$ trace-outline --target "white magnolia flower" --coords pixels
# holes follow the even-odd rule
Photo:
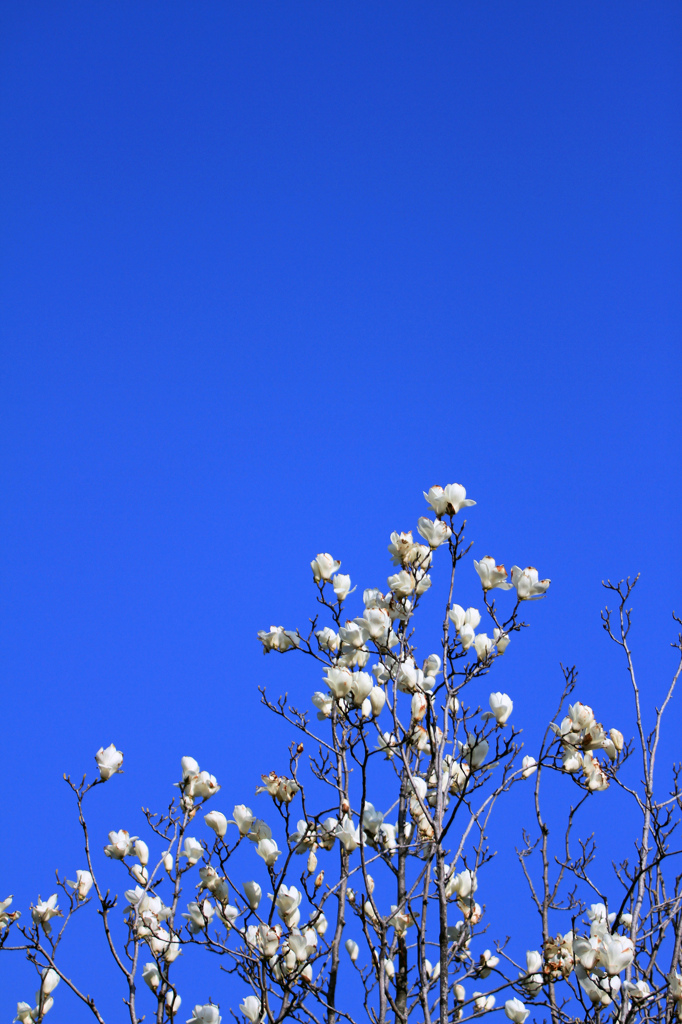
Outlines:
[[[345,814],[341,822],[336,825],[335,834],[348,852],[353,852],[360,844],[360,839],[358,827],[354,825],[348,814]]]
[[[357,943],[353,940],[349,938],[345,943],[345,947],[348,953],[350,958],[353,963],[357,960],[359,953],[359,947]]]
[[[51,918],[62,915],[57,904],[58,897],[57,894],[52,894],[47,901],[42,901],[39,895],[37,904],[30,906],[32,918],[35,924],[41,925],[46,935],[51,934]]]
[[[636,982],[623,982],[623,990],[628,994],[631,1000],[636,1003],[645,1000],[651,994],[651,990],[647,982],[643,979]]]
[[[281,853],[277,846],[277,844],[273,839],[267,838],[263,838],[257,843],[256,850],[257,854],[262,858],[268,867],[272,867]]]
[[[510,642],[510,634],[496,627],[495,626],[493,633],[494,642],[500,655],[504,653]]]
[[[102,748],[96,753],[95,758],[99,771],[101,780],[106,781],[110,779],[112,775],[120,772],[124,754],[116,748],[112,742],[106,749]]]
[[[618,975],[632,963],[634,958],[634,947],[630,938],[605,931],[600,940],[599,951],[599,965],[611,976]]]
[[[475,633],[474,628],[470,625],[465,623],[458,631],[458,637],[463,650],[467,650],[471,647],[475,640]]]
[[[609,785],[609,780],[602,767],[599,761],[588,751],[583,756],[583,761],[582,766],[588,790],[597,792],[606,790]]]
[[[310,563],[313,573],[315,582],[330,581],[333,575],[340,568],[341,562],[334,560],[330,554],[326,553],[321,553]]]
[[[255,911],[258,907],[261,900],[262,894],[261,886],[256,881],[251,881],[243,884],[243,886],[248,904],[251,909]]]
[[[325,720],[331,716],[333,707],[333,699],[331,695],[317,690],[312,697],[312,703],[317,709],[317,716],[318,720]]]
[[[179,1011],[182,1001],[181,996],[169,989],[166,993],[165,999],[166,1005],[173,1014],[175,1014]]]
[[[339,635],[343,644],[351,648],[358,650],[362,649],[368,638],[369,634],[363,619],[359,618],[353,622],[347,620],[344,627],[339,628]]]
[[[386,702],[386,694],[382,687],[378,686],[374,686],[370,692],[369,697],[372,713],[376,717],[381,713]]]
[[[327,626],[315,633],[320,649],[332,652],[336,651],[339,647],[340,639],[338,635],[334,630]]]
[[[186,857],[189,866],[194,866],[204,855],[204,850],[202,844],[194,838],[190,837],[186,837],[184,843],[184,848],[180,855],[182,857]]]
[[[283,653],[294,647],[298,647],[300,642],[299,638],[295,632],[286,630],[281,626],[271,625],[269,631],[262,630],[258,632],[258,639],[262,642],[264,653],[268,653],[272,650],[278,651]]]
[[[528,567],[523,570],[517,566],[513,566],[511,570],[512,582],[517,591],[518,600],[530,600],[542,598],[547,590],[551,581],[548,579],[538,580],[538,571],[533,567]]]
[[[526,755],[522,761],[522,778],[528,778],[537,771],[537,767],[538,767],[536,759],[530,755]]]
[[[212,1004],[206,1004],[202,1005],[198,1004],[194,1008],[192,1017],[188,1019],[187,1024],[221,1024],[222,1018],[219,1012],[219,1007]],[[255,1021],[259,1019],[255,1017],[250,1019]]]
[[[157,989],[161,981],[161,977],[156,962],[149,962],[144,965],[142,973],[142,977],[145,982],[152,991],[156,992]]]
[[[494,717],[498,725],[502,726],[505,725],[513,710],[513,702],[507,694],[499,692],[490,693],[489,702],[492,716]]]
[[[526,961],[528,974],[542,973],[543,967],[543,960],[542,955],[539,951],[533,950],[528,950],[526,953]]]
[[[216,778],[207,771],[201,771],[190,776],[186,781],[185,787],[184,791],[186,795],[207,799],[214,795],[221,788],[218,784]]]
[[[189,931],[194,935],[198,934],[204,930],[210,923],[215,913],[215,909],[208,899],[204,899],[202,903],[192,902],[188,904],[188,912],[182,914],[182,917],[187,920]]]
[[[367,832],[373,836],[376,834],[383,822],[384,814],[375,809],[374,805],[366,800],[361,819],[361,827]]]
[[[27,1003],[23,1001],[17,1002],[17,1014],[13,1021],[19,1024],[33,1024],[35,1018],[33,1012],[33,1008]]]
[[[356,706],[361,706],[363,702],[370,694],[374,685],[374,681],[371,675],[363,671],[352,674],[352,683],[351,690],[353,701]]]
[[[476,768],[483,764],[488,753],[489,747],[488,741],[482,738],[478,738],[473,734],[468,734],[468,740],[466,744],[459,744],[461,755],[463,760],[469,763],[471,767]]]
[[[133,849],[135,855],[142,866],[147,866],[149,859],[149,850],[147,845],[142,839],[136,839]]]
[[[439,519],[434,521],[430,520],[426,517],[420,517],[418,521],[418,531],[422,537],[426,540],[431,549],[436,549],[450,538],[452,532],[450,528],[446,523]]]
[[[241,835],[247,835],[251,830],[254,819],[253,811],[243,804],[234,806],[233,813],[233,818]]]
[[[438,517],[447,514],[455,514],[465,507],[476,505],[474,500],[466,498],[466,490],[461,484],[447,484],[445,488],[437,485],[432,486],[428,492],[423,492],[426,500]]]
[[[113,859],[121,860],[126,856],[133,854],[134,844],[137,837],[131,837],[127,831],[122,829],[118,831],[111,831],[109,834],[110,843],[104,847],[104,851],[105,855]]]
[[[465,624],[470,626],[475,630],[480,623],[481,619],[480,613],[476,608],[470,607],[465,610],[463,607],[454,603],[448,614],[458,633],[460,632]]]
[[[530,1013],[526,1008],[523,1002],[517,998],[513,998],[506,1001],[504,1007],[505,1013],[508,1018],[516,1024],[523,1024]]]
[[[483,978],[487,978],[491,972],[499,963],[499,957],[494,956],[489,949],[485,949],[481,955],[478,963],[476,972],[479,977]],[[467,901],[461,901],[464,903]]]
[[[487,556],[479,561],[474,560],[473,564],[480,578],[482,585],[484,591],[497,588],[498,589],[507,590],[511,589],[512,584],[507,581],[507,572],[503,564],[497,565],[493,556]]]
[[[388,546],[388,551],[392,558],[393,565],[409,564],[410,560],[410,555],[414,544],[412,531],[398,533],[396,532],[391,533],[390,538],[391,542]],[[368,601],[365,601],[366,606]]]
[[[190,756],[183,756],[181,759],[181,768],[183,781],[199,773],[200,767],[196,759]]]
[[[617,752],[622,752],[624,745],[624,738],[622,732],[615,728],[611,728],[609,731],[610,738]]]
[[[494,646],[494,642],[486,633],[476,634],[474,641],[474,647],[476,651],[479,662],[487,661],[491,654]]]
[[[246,1018],[254,1024],[258,1024],[261,1018],[262,1009],[260,999],[254,995],[249,995],[244,1000],[239,1007]]]
[[[211,811],[204,816],[204,820],[208,827],[212,829],[216,834],[217,836],[222,837],[226,835],[228,821],[224,814],[218,811]]]
[[[351,593],[351,579],[349,574],[336,574],[333,578],[333,587],[337,600],[340,602],[344,601],[348,594]]]
[[[66,884],[75,890],[78,899],[85,899],[93,885],[94,881],[92,874],[87,870],[76,870],[76,881],[66,880]],[[0,925],[2,924],[0,919]]]
[[[364,613],[361,619],[356,619],[356,624],[363,627],[368,637],[375,641],[385,644],[389,636],[391,629],[391,618],[386,608],[366,608]]]
[[[400,572],[388,577],[388,584],[391,591],[399,598],[407,597],[415,590],[415,579],[412,574],[402,569]]]
[[[324,681],[325,681],[333,695],[338,699],[345,697],[350,690],[352,682],[352,673],[346,668],[329,667]]]
[[[477,1013],[488,1012],[494,1008],[496,1000],[494,995],[486,995],[475,991],[472,995],[474,1010]]]
[[[41,973],[41,990],[44,995],[49,995],[58,985],[61,979],[57,971],[50,967],[43,969]]]

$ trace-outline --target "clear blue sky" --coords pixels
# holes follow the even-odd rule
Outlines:
[[[479,503],[469,518],[476,554],[536,566],[553,580],[550,597],[532,608],[533,630],[511,649],[497,685],[510,691],[529,730],[545,721],[563,662],[581,666],[585,697],[599,709],[621,700],[623,676],[600,631],[601,578],[642,571],[636,636],[652,700],[669,663],[670,609],[680,605],[680,204],[682,7],[676,2],[289,2],[5,2],[0,9],[2,304],[1,630],[5,803],[0,878],[19,906],[53,891],[45,855],[68,876],[82,864],[62,773],[91,770],[95,749],[114,740],[126,753],[126,774],[103,792],[93,815],[103,844],[108,828],[137,827],[130,810],[143,803],[161,806],[187,752],[226,782],[220,806],[251,799],[257,773],[275,767],[286,737],[256,705],[256,684],[307,696],[320,682],[288,661],[261,657],[255,633],[268,624],[301,625],[312,611],[309,558],[331,550],[361,587],[386,582],[388,532],[413,527],[430,484],[460,481]],[[1,957],[0,1019],[34,991],[28,972]],[[61,997],[49,1017],[54,1024],[91,1019]],[[207,997],[187,984],[185,1005]]]

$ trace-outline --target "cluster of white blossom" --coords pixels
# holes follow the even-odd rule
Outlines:
[[[156,1019],[173,1024],[182,1002],[170,969],[191,943],[230,958],[231,970],[248,989],[238,1008],[248,1022],[316,1018],[306,1007],[316,1001],[330,1022],[338,1019],[338,972],[352,970],[375,1019],[384,1022],[390,1012],[402,1024],[418,1006],[424,1019],[455,1022],[499,1011],[516,1024],[524,1024],[534,1008],[557,1024],[579,1019],[558,1008],[583,995],[596,1014],[616,1002],[630,1022],[658,996],[636,963],[636,919],[642,904],[610,914],[605,903],[590,904],[584,929],[579,922],[582,905],[573,894],[564,907],[572,912],[571,931],[550,936],[546,908],[557,909],[546,889],[541,949],[526,949],[524,968],[501,945],[483,949],[485,904],[477,889],[487,854],[486,826],[495,802],[517,784],[534,777],[537,820],[542,834],[539,800],[541,773],[547,768],[573,778],[585,800],[607,789],[627,754],[622,732],[599,725],[591,708],[577,701],[552,723],[537,756],[521,754],[512,697],[499,690],[490,691],[483,709],[470,695],[526,624],[519,617],[525,602],[542,599],[551,584],[532,567],[507,570],[490,555],[473,562],[483,593],[477,609],[453,602],[455,568],[467,552],[455,516],[474,503],[458,483],[423,493],[434,517],[418,518],[416,543],[412,531],[391,533],[388,551],[396,571],[387,577],[387,589],[365,588],[355,616],[347,615],[344,604],[357,589],[331,553],[320,553],[310,562],[318,600],[330,622],[313,621],[308,635],[276,625],[257,634],[265,653],[296,653],[313,659],[324,686],[312,694],[312,707],[324,735],[314,734],[308,715],[281,701],[264,703],[318,746],[305,771],[299,762],[304,743],[291,746],[288,770],[264,772],[254,790],[271,810],[261,818],[245,803],[235,804],[231,815],[204,807],[222,788],[191,756],[182,757],[178,796],[165,816],[147,814],[150,842],[123,829],[110,831],[103,855],[122,866],[134,884],[123,893],[131,1023],[142,1021],[135,1007],[135,972],[139,961],[142,978],[156,1001]],[[82,810],[85,793],[121,772],[124,754],[113,744],[94,755],[100,778],[74,789],[86,840],[87,865],[61,884],[70,906],[60,910],[57,893],[30,906],[32,930],[20,928],[10,897],[0,904],[0,938],[17,926],[41,975],[35,1006],[19,1002],[16,1021],[39,1023],[53,1004],[52,993],[63,975],[56,968],[52,919],[65,916],[65,922],[95,897],[106,928],[114,905],[98,884]],[[417,658],[413,621],[430,588],[438,550],[450,552],[450,588],[445,602],[442,651]],[[196,1004],[187,1024],[221,1024],[218,1004]],[[682,1022],[682,977],[672,970],[665,984]],[[587,883],[586,858],[577,866],[566,853],[563,868]],[[238,864],[254,877],[237,885],[230,861],[239,848]],[[314,810],[314,784],[328,795],[320,810]],[[180,902],[192,876],[194,898]],[[196,830],[200,808],[208,839]],[[529,840],[521,862],[536,848]]]

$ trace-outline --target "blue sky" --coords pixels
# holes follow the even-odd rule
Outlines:
[[[7,3],[0,10],[2,269],[2,689],[7,791],[0,876],[20,907],[51,890],[52,869],[75,871],[79,842],[61,774],[90,770],[95,749],[114,740],[126,753],[126,775],[103,793],[94,814],[98,829],[133,827],[131,807],[164,802],[181,754],[190,753],[225,780],[225,807],[247,798],[288,738],[257,706],[256,685],[308,695],[320,682],[309,670],[260,654],[255,631],[276,621],[292,628],[313,613],[309,561],[319,550],[334,552],[361,587],[385,582],[389,531],[414,527],[430,484],[460,481],[479,503],[469,516],[475,554],[536,566],[553,580],[549,598],[532,608],[533,629],[508,653],[500,688],[508,688],[531,735],[544,722],[560,680],[559,662],[579,664],[585,698],[608,717],[623,697],[624,676],[600,629],[601,579],[640,571],[636,634],[645,690],[654,701],[670,668],[671,608],[679,605],[680,412],[680,61],[682,9],[674,2],[287,3],[180,2]],[[1,958],[0,1018],[33,993],[29,972]],[[62,999],[50,1015],[54,1023],[89,1019]],[[475,579],[463,580],[463,598],[476,599]]]

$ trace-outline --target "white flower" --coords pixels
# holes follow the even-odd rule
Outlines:
[[[212,1004],[205,1004],[203,1005],[197,1004],[194,1008],[192,1017],[187,1022],[187,1024],[221,1024],[222,1018],[219,1012],[219,1007]],[[258,1017],[252,1017],[251,1020],[258,1021]]]
[[[226,816],[222,813],[218,811],[211,811],[204,816],[204,820],[208,827],[212,829],[216,834],[217,836],[222,837],[226,834],[228,822]]]
[[[335,834],[348,852],[353,852],[360,844],[360,839],[358,827],[354,826],[348,814],[345,814],[341,822],[336,827]]]
[[[142,866],[146,866],[148,864],[149,856],[149,850],[147,845],[142,839],[137,839],[134,844],[134,853]]]
[[[439,519],[434,521],[430,520],[426,517],[420,517],[418,521],[418,531],[423,538],[428,542],[430,549],[436,549],[450,538],[452,532],[450,528],[446,523]]]
[[[506,1016],[516,1024],[523,1024],[530,1013],[526,1008],[523,1002],[517,998],[513,998],[506,1001],[504,1007]]]
[[[487,556],[479,561],[474,560],[473,564],[480,578],[482,585],[484,591],[497,588],[498,589],[507,590],[511,589],[512,584],[507,581],[507,572],[503,564],[496,565],[495,560],[492,556]]]
[[[494,995],[485,996],[484,994],[475,991],[472,996],[474,1007],[474,1012],[481,1013],[492,1010],[494,1008],[496,1000]]]
[[[411,531],[398,533],[396,532],[391,533],[390,538],[391,542],[388,547],[388,551],[392,558],[393,565],[399,565],[409,563],[410,559],[410,554],[414,545],[413,537]],[[366,607],[368,602],[365,600]]]
[[[426,500],[438,517],[446,514],[455,514],[465,507],[476,505],[474,500],[466,498],[466,489],[458,483],[448,484],[445,488],[437,485],[432,486],[428,492],[423,492]]]
[[[299,638],[295,632],[286,630],[281,626],[271,625],[269,631],[262,630],[258,632],[258,638],[263,644],[264,653],[268,653],[272,650],[284,652],[294,647],[298,647],[300,642]]]
[[[182,857],[186,857],[189,866],[194,866],[204,855],[204,850],[202,845],[197,839],[190,837],[186,837],[184,843],[184,848],[180,855]]]
[[[461,753],[462,759],[466,761],[474,768],[478,767],[484,762],[489,750],[489,745],[486,739],[478,738],[472,734],[468,734],[468,740],[465,745],[459,744]]]
[[[188,921],[188,927],[190,932],[194,935],[198,934],[206,928],[211,921],[215,913],[215,909],[211,904],[208,899],[204,899],[202,903],[192,902],[188,904],[188,913],[183,913],[182,917]]]
[[[333,589],[338,601],[340,602],[344,601],[347,596],[351,592],[351,580],[350,575],[344,574],[336,574],[333,578]]]
[[[506,632],[496,627],[495,626],[493,633],[493,638],[499,654],[503,655],[510,642],[510,635]]]
[[[543,959],[541,953],[535,950],[528,950],[526,954],[527,973],[532,974],[541,973],[543,969]]]
[[[479,624],[481,620],[480,612],[476,608],[470,607],[465,610],[462,606],[454,603],[448,614],[458,633],[460,632],[465,624],[471,626],[474,630]]]
[[[622,752],[624,745],[624,739],[623,735],[619,730],[615,728],[611,728],[609,731],[610,738],[617,752]]]
[[[495,719],[498,725],[502,726],[505,725],[513,710],[513,702],[507,694],[499,692],[489,694],[489,703],[492,715]]]
[[[476,634],[474,641],[474,647],[476,651],[479,662],[483,662],[489,658],[492,652],[495,642],[484,633]]]
[[[382,687],[374,686],[370,692],[369,697],[372,713],[375,717],[379,715],[386,703],[386,694]]]
[[[122,752],[116,749],[113,743],[105,749],[101,747],[96,754],[95,758],[100,774],[101,780],[106,781],[110,779],[112,775],[120,771],[124,756]]]
[[[352,674],[348,669],[331,667],[327,669],[325,681],[334,696],[338,699],[346,696],[350,690],[352,682]]]
[[[321,691],[316,691],[312,697],[312,703],[317,709],[317,716],[318,720],[325,720],[331,716],[333,707],[333,700],[332,696]]]
[[[538,580],[538,571],[533,567],[528,567],[523,570],[517,566],[513,566],[511,570],[512,582],[517,591],[518,600],[530,600],[542,598],[547,590],[551,581],[548,579]]]
[[[471,647],[475,640],[475,635],[474,628],[468,624],[464,624],[458,632],[458,636],[463,650],[467,650]]]
[[[262,1011],[260,999],[254,995],[249,995],[244,1000],[239,1007],[246,1018],[254,1024],[258,1024],[260,1020]]]
[[[388,585],[392,592],[399,598],[406,597],[415,590],[415,580],[411,573],[401,569],[401,572],[388,577]]]
[[[373,836],[376,834],[383,822],[384,815],[376,809],[372,803],[366,800],[361,819],[361,827]]]
[[[315,582],[330,581],[333,574],[340,568],[341,562],[334,560],[330,554],[326,553],[321,553],[310,563],[313,573]]]
[[[13,1021],[19,1024],[33,1024],[34,1019],[33,1010],[29,1004],[23,1001],[17,1003],[17,1014]]]
[[[522,761],[522,778],[528,778],[537,771],[537,767],[538,767],[536,759],[530,755],[525,755]]]
[[[55,989],[61,980],[57,971],[50,967],[47,967],[41,973],[41,990],[43,994],[48,995]]]
[[[161,981],[161,977],[156,962],[149,962],[144,965],[142,973],[142,977],[145,982],[152,991],[156,992],[157,989]]]
[[[76,890],[77,899],[85,899],[91,888],[94,883],[93,875],[87,870],[77,870],[76,875],[76,881],[67,880],[66,884],[70,887]]]
[[[385,643],[389,636],[391,625],[391,620],[388,611],[384,608],[367,608],[361,618],[355,620],[356,624],[363,627],[368,637],[379,642]]]
[[[634,949],[632,941],[628,937],[606,932],[600,937],[599,952],[599,965],[611,976],[619,974],[634,961]]]
[[[345,943],[345,947],[348,953],[350,958],[353,963],[357,960],[359,953],[359,947],[357,943],[353,940],[349,938]]]
[[[113,859],[117,859],[122,860],[124,857],[132,854],[135,840],[137,837],[131,837],[126,830],[110,831],[109,836],[110,843],[104,847],[104,851],[105,855]]]
[[[281,918],[290,929],[298,925],[300,918],[299,906],[302,898],[302,893],[294,886],[289,887],[282,885],[279,889],[275,903],[276,907]]]
[[[337,650],[339,645],[340,639],[338,635],[334,630],[327,626],[315,633],[320,649],[333,652]]]
[[[165,1000],[167,1006],[174,1015],[179,1011],[182,1001],[181,996],[169,989],[166,993]]]
[[[609,780],[604,771],[599,761],[588,751],[583,756],[583,770],[587,787],[591,791],[603,791],[607,789],[609,785]]]
[[[243,886],[249,906],[252,910],[256,910],[258,908],[262,895],[262,891],[260,885],[254,881],[243,883]]]
[[[51,926],[50,921],[53,916],[62,916],[57,904],[58,896],[54,894],[46,901],[42,901],[39,895],[36,905],[31,905],[31,915],[34,923],[42,926],[46,935],[51,934]]]
[[[370,694],[374,685],[374,681],[371,675],[363,671],[352,674],[352,683],[351,690],[353,701],[356,706],[361,706],[363,702]]]
[[[634,983],[625,981],[623,984],[623,988],[630,997],[633,1002],[640,1002],[646,999],[651,994],[651,990],[647,982],[643,979]]]
[[[347,620],[345,626],[339,629],[339,635],[343,644],[360,651],[368,638],[369,634],[363,619],[358,619],[353,622]]]
[[[241,835],[246,835],[250,832],[254,819],[253,811],[243,804],[234,806],[233,813],[234,821]]]
[[[273,867],[281,852],[277,847],[277,843],[273,840],[268,838],[264,838],[259,841],[256,847],[256,852],[264,861],[268,867]]]

